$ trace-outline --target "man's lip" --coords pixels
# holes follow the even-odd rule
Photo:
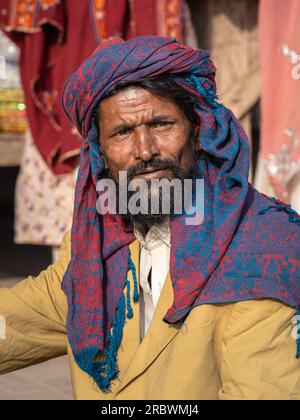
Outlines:
[[[157,169],[149,167],[142,171],[137,173],[137,174],[134,176],[141,175],[148,173],[159,171],[166,170],[163,168]]]
[[[160,178],[167,169],[148,169],[144,171],[144,172],[136,174],[134,177],[135,178],[152,179],[156,178]]]

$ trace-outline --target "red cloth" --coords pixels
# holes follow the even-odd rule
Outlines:
[[[299,176],[300,170],[300,115],[299,111],[300,95],[300,0],[260,0],[260,39],[262,82],[262,98],[261,102],[262,116],[261,147],[264,160],[271,184],[277,197],[285,201],[290,201],[289,195],[293,181]]]
[[[53,172],[57,174],[68,172],[76,166],[82,139],[63,113],[60,99],[61,91],[65,81],[94,50],[101,40],[115,36],[129,37],[147,34],[164,34],[177,37],[180,41],[182,37],[181,12],[182,0],[86,0],[78,1],[74,8],[74,0],[0,0],[0,23],[2,28],[20,48],[20,61],[21,75],[27,106],[27,114],[33,138],[39,151]]]

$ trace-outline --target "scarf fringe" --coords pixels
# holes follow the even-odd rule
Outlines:
[[[300,359],[300,304],[297,308],[296,317],[296,358],[299,359]]]
[[[120,346],[123,334],[123,330],[125,323],[125,318],[131,319],[133,316],[133,312],[131,302],[131,289],[129,280],[127,278],[125,282],[126,292],[126,303],[123,292],[121,295],[117,307],[116,312],[111,331],[109,331],[108,343],[106,347],[100,355],[104,359],[94,363],[95,356],[90,358],[84,352],[84,355],[79,354],[76,360],[79,366],[84,366],[84,370],[93,378],[101,390],[105,393],[111,392],[111,380],[118,378],[119,370],[117,360],[117,353]],[[133,301],[137,302],[139,298],[138,286],[135,266],[134,265],[129,254],[128,265],[128,271],[132,270],[134,288]],[[92,360],[92,365],[88,367],[86,363],[88,360]]]

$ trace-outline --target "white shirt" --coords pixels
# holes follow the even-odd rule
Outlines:
[[[141,293],[140,294],[140,315],[141,339],[143,339],[150,325],[167,275],[169,270],[171,241],[170,243],[170,235],[169,220],[167,220],[162,224],[152,226],[144,238],[142,234],[134,227],[134,233],[140,244],[140,276],[139,280]],[[151,289],[148,281],[147,280],[151,269]]]

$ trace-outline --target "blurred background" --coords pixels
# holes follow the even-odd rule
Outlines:
[[[93,51],[100,41],[113,37],[131,38],[140,35],[153,34],[174,37],[192,47],[209,50],[217,68],[217,82],[220,101],[232,110],[243,125],[252,144],[252,155],[250,181],[261,191],[291,204],[293,208],[300,211],[300,27],[300,0],[30,0],[0,0],[0,247],[0,287],[11,286],[29,275],[36,275],[55,260],[62,237],[71,227],[74,192],[81,138],[64,115],[60,103],[61,90],[66,79]],[[67,359],[65,357],[50,362],[0,377],[0,399],[72,399]]]

